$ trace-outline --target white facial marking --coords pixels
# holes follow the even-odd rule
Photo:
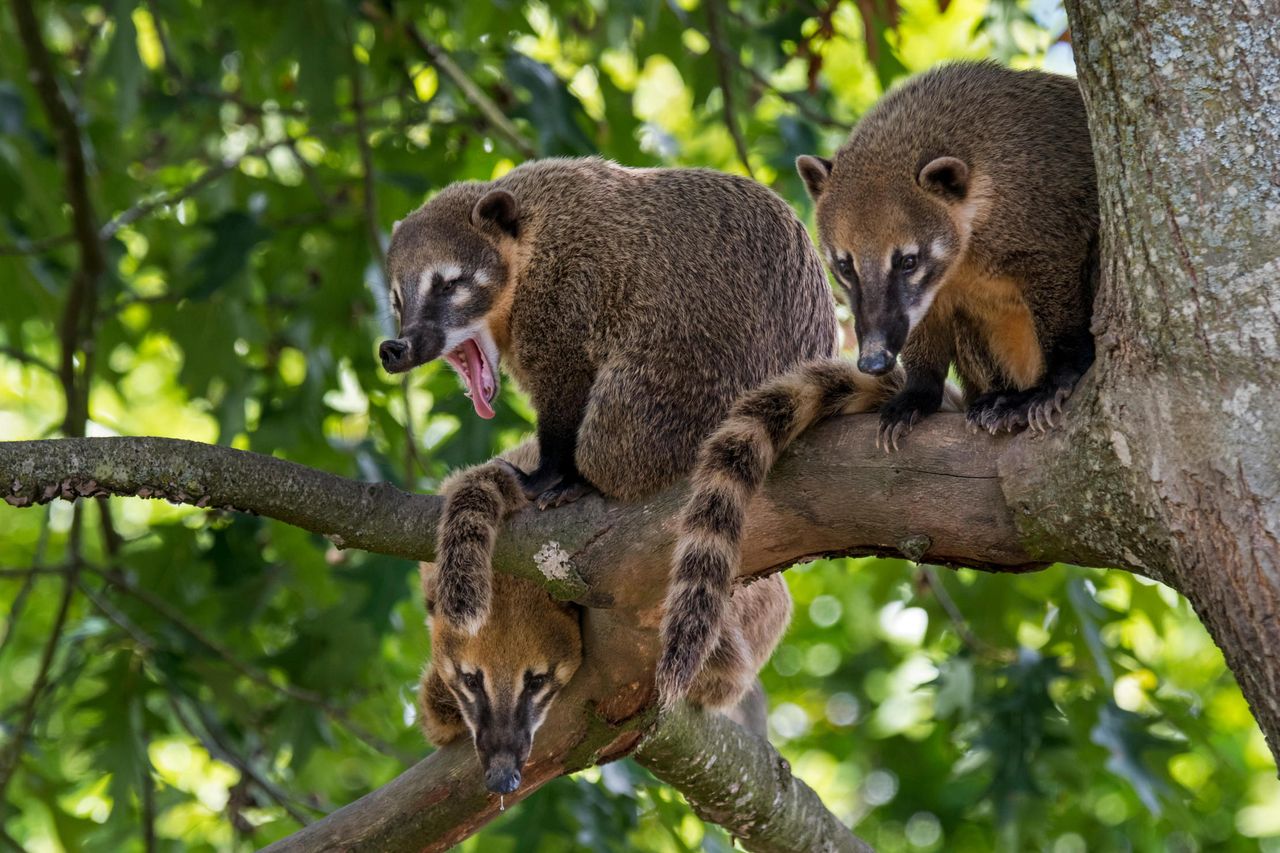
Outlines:
[[[908,309],[909,330],[914,329],[918,324],[927,314],[929,309],[937,294],[939,288],[935,286],[926,292],[922,297],[918,304]]]
[[[438,275],[442,281],[449,281],[460,277],[462,272],[461,267],[455,263],[447,263],[424,269],[419,280],[419,288],[420,298],[425,299],[429,293],[436,276]]]
[[[486,270],[480,269],[473,274],[472,278],[475,283],[483,285],[490,283],[491,279],[490,275]]]
[[[945,242],[940,238],[934,240],[930,247],[930,254],[934,259],[941,257],[945,249]]]

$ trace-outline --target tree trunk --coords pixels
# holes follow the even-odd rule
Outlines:
[[[1088,386],[1077,395],[1068,427],[1032,451],[1041,464],[1033,480],[1004,482],[1033,553],[1061,551],[1065,542],[1092,551],[1099,566],[1120,559],[1142,566],[1186,595],[1225,655],[1275,755],[1280,755],[1280,283],[1280,3],[1273,1],[1191,5],[1164,0],[1118,7],[1103,0],[1067,0],[1077,64],[1088,107],[1100,183],[1103,277],[1094,319],[1099,355]]]

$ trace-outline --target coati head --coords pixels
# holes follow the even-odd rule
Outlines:
[[[399,321],[399,337],[381,343],[378,356],[387,372],[398,373],[443,356],[461,378],[479,416],[493,418],[492,403],[499,389],[499,337],[513,284],[512,249],[522,229],[517,202],[510,192],[475,183],[460,183],[446,189],[394,227],[387,257],[391,303]]]
[[[485,787],[495,794],[510,794],[518,789],[535,734],[560,690],[568,683],[582,662],[582,634],[578,607],[552,599],[537,583],[505,574],[495,574],[490,617],[474,636],[450,627],[446,619],[429,619],[433,653],[420,685],[421,722],[429,740],[440,745],[463,733],[458,718],[470,732],[482,767]],[[419,568],[429,616],[434,604],[434,565],[423,563]]]
[[[858,338],[860,371],[879,376],[892,370],[911,330],[924,318],[947,277],[963,257],[979,206],[985,203],[984,182],[974,179],[965,161],[948,155],[924,159],[910,177],[871,171],[852,163],[844,148],[833,161],[808,155],[797,158],[797,168],[815,204],[822,253],[848,296]]]

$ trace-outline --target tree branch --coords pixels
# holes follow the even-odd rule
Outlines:
[[[865,853],[873,849],[858,838],[828,810],[813,790],[792,774],[789,763],[764,739],[748,732],[725,717],[682,707],[664,716],[635,752],[636,761],[682,793],[699,816],[726,828],[748,850],[763,853],[788,853],[796,850]]]
[[[966,433],[960,415],[937,415],[916,429],[907,448],[892,456],[862,451],[874,447],[875,417],[850,415],[819,426],[798,440],[773,471],[764,490],[751,507],[745,534],[741,575],[764,575],[817,556],[892,554],[941,565],[961,565],[998,571],[1024,571],[1055,561],[1095,564],[1061,543],[1047,551],[1026,540],[1004,496],[1005,483],[1025,477],[1043,440],[1032,437],[991,439]],[[408,494],[387,483],[360,483],[272,457],[217,446],[160,438],[113,438],[0,443],[0,495],[14,507],[107,494],[162,498],[198,506],[240,510],[274,518],[328,537],[334,544],[417,560],[435,559],[434,530],[442,504],[438,496]],[[539,581],[558,596],[595,607],[642,608],[658,604],[667,574],[674,518],[686,494],[683,483],[641,503],[615,504],[593,496],[553,512],[523,511],[508,521],[495,549],[495,569]],[[1125,566],[1114,554],[1108,564]]]

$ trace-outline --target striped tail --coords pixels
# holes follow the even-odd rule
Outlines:
[[[861,373],[848,361],[825,359],[805,363],[788,373],[771,379],[736,402],[727,418],[702,445],[691,479],[692,491],[682,510],[661,629],[663,649],[657,668],[658,699],[665,709],[686,696],[720,636],[730,602],[731,586],[740,562],[740,548],[746,510],[781,452],[813,424],[842,412],[873,411],[901,387],[900,370],[883,380]]]
[[[498,531],[503,520],[527,502],[509,465],[499,460],[458,472],[441,485],[446,502],[438,526],[438,568],[435,585],[435,614],[466,633],[473,636],[487,619],[490,607],[492,580],[492,555]]]

